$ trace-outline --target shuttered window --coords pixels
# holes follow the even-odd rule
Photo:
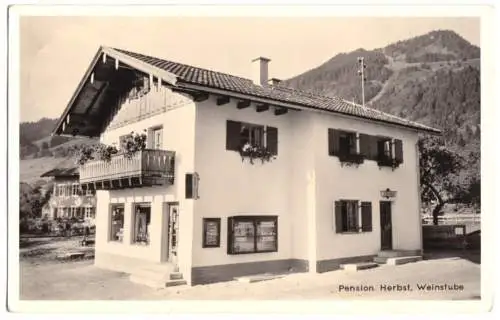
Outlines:
[[[357,154],[356,132],[351,132],[333,129],[329,128],[328,131],[328,145],[329,155],[335,156],[342,155]]]
[[[238,151],[247,143],[253,146],[265,147],[274,155],[278,155],[278,128],[274,127],[227,120],[226,125],[226,150]]]
[[[353,233],[362,231],[363,232],[368,232],[372,231],[372,209],[371,202],[361,202],[361,221],[359,221],[359,202],[356,200],[340,200],[334,202],[334,217],[336,233]]]

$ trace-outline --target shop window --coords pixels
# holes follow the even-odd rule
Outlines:
[[[244,254],[249,253],[276,252],[278,249],[278,231],[277,216],[237,216],[228,218],[228,254]]]
[[[151,209],[150,204],[136,204],[134,209],[133,222],[133,236],[132,234],[133,243],[148,245],[150,240],[150,229],[151,213]]]
[[[123,237],[124,215],[124,204],[112,204],[110,212],[110,241],[114,241],[121,242],[123,241]]]

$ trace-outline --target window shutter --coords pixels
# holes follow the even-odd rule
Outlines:
[[[398,139],[396,139],[394,140],[395,148],[395,160],[399,162],[399,163],[403,163],[403,149],[402,140]]]
[[[338,155],[339,151],[339,133],[337,130],[328,128],[328,152],[330,156]]]
[[[370,153],[371,155],[370,146],[371,140],[369,135],[365,134],[359,134],[360,154],[364,155],[366,158],[371,159]]]
[[[362,202],[361,205],[361,216],[362,220],[361,223],[362,227],[362,231],[367,232],[372,231],[372,207],[371,202]]]
[[[343,232],[342,227],[343,223],[342,219],[341,202],[339,201],[335,201],[334,206],[335,223],[336,233],[341,233]]]
[[[378,139],[376,136],[372,136],[369,135],[368,134],[366,139],[368,140],[367,144],[368,144],[367,150],[368,148],[368,159],[371,160],[377,160],[378,158]]]
[[[241,148],[240,143],[241,123],[239,122],[234,121],[230,120],[227,120],[226,133],[226,150],[230,150],[237,151]]]
[[[267,141],[267,148],[273,155],[277,155],[278,153],[278,130],[277,128],[268,126],[266,129]]]

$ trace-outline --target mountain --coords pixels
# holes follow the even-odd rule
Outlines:
[[[24,122],[20,123],[20,159],[28,159],[53,156],[57,158],[63,158],[71,155],[75,148],[81,145],[93,144],[97,140],[86,138],[76,138],[57,136],[50,136],[56,124],[57,119],[43,118],[35,122]]]
[[[468,179],[472,175],[479,179],[480,128],[480,49],[467,41],[453,31],[439,30],[372,50],[358,49],[352,52],[339,54],[317,67],[304,73],[282,82],[285,86],[303,90],[313,91],[330,96],[338,96],[361,104],[361,80],[358,74],[358,57],[363,57],[366,65],[365,100],[367,105],[376,109],[442,129],[445,142],[449,148],[454,150],[469,161],[469,167],[463,173]]]
[[[97,140],[88,138],[77,138],[54,136],[50,135],[56,125],[57,119],[43,118],[35,122],[26,122],[20,123],[20,181],[28,183],[35,183],[41,179],[40,175],[62,164],[66,166],[70,165],[74,162],[72,158],[75,152],[82,146],[97,143]]]

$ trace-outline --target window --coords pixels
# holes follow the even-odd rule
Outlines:
[[[87,196],[91,196],[95,195],[95,190],[92,189],[87,187],[87,189],[85,191],[85,195]]]
[[[124,215],[124,204],[111,204],[110,225],[110,241],[114,241],[121,242],[123,241],[123,237]]]
[[[152,128],[148,130],[148,138],[149,140],[148,147],[154,149],[162,149],[163,147],[163,127],[159,126],[161,127],[158,127]]]
[[[264,135],[264,127],[260,125],[256,125],[247,123],[242,123],[240,131],[240,145],[243,146],[248,143],[253,146],[263,147],[265,146]]]
[[[80,185],[76,183],[75,183],[71,185],[71,193],[73,196],[77,196],[81,194],[80,189]]]
[[[226,150],[239,151],[247,142],[253,146],[262,147],[267,149],[274,155],[278,155],[278,129],[274,127],[248,123],[239,122],[230,120],[227,120],[226,135]]]
[[[328,149],[329,155],[338,157],[341,163],[347,162],[352,163],[358,164],[363,163],[364,155],[360,153],[358,141],[359,137],[357,133],[340,130],[332,129],[328,129]]]
[[[67,187],[63,184],[58,184],[57,189],[57,195],[60,196],[64,196],[65,194],[65,187]]]
[[[335,201],[334,217],[336,233],[350,233],[363,231],[364,232],[372,231],[372,217],[371,202],[361,202],[361,207],[359,207],[359,200],[341,200],[339,201]]]
[[[249,253],[272,252],[277,252],[277,241],[278,229],[277,216],[237,216],[228,218],[228,254],[242,254]]]
[[[84,210],[84,217],[87,219],[94,219],[95,217],[95,208],[93,207],[85,207]]]
[[[149,231],[150,233],[151,209],[150,204],[136,204],[134,209],[133,220],[133,234],[132,238],[134,243],[149,245],[150,236]]]
[[[382,160],[385,159],[392,159],[392,143],[391,139],[385,138],[380,138],[377,142],[377,152],[378,158]]]

